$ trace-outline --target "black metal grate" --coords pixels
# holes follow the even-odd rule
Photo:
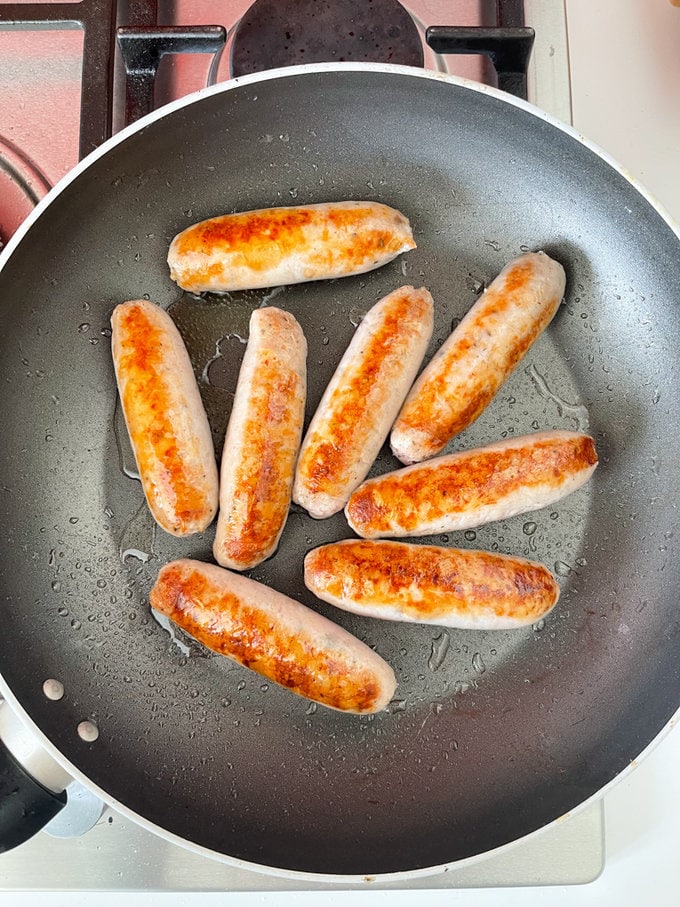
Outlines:
[[[0,3],[0,23],[21,26],[51,27],[63,23],[76,23],[84,30],[79,157],[90,152],[112,134],[113,116],[113,88],[116,42],[117,40],[126,74],[126,121],[132,121],[152,109],[154,81],[161,58],[166,54],[192,52],[220,54],[226,41],[226,31],[220,26],[178,28],[158,25],[158,0],[129,0],[124,25],[118,23],[119,5],[117,0],[80,0],[79,3]],[[525,27],[523,0],[496,0],[496,26],[461,27],[442,24],[427,29],[426,40],[435,53],[475,53],[488,55],[497,70],[499,87],[526,99],[527,68],[533,42],[533,30]]]

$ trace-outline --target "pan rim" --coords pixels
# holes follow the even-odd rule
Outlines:
[[[355,63],[320,63],[286,67],[237,78],[205,88],[167,104],[120,131],[88,155],[63,177],[35,208],[0,253],[0,273],[27,234],[56,198],[85,171],[114,148],[156,121],[205,98],[235,89],[283,78],[309,75],[314,73],[371,72],[438,81],[489,96],[526,112],[564,133],[592,152],[626,180],[653,208],[680,240],[680,227],[657,199],[638,180],[607,152],[589,140],[578,130],[532,104],[492,87],[456,76],[412,67],[389,64]],[[177,835],[146,819],[104,791],[60,752],[28,714],[0,673],[0,695],[50,755],[75,779],[91,790],[105,803],[146,830],[195,853],[246,871],[292,880],[342,884],[362,884],[399,882],[431,876],[478,863],[492,856],[506,852],[595,803],[624,778],[659,744],[680,720],[680,706],[667,722],[636,758],[605,785],[566,814],[515,840],[464,859],[422,868],[366,876],[353,874],[312,873],[254,863],[212,850]]]
[[[61,178],[33,210],[0,252],[0,272],[31,227],[55,199],[86,170],[112,149],[156,121],[203,99],[235,89],[268,81],[316,73],[343,72],[369,72],[399,75],[454,85],[492,98],[520,109],[566,134],[600,158],[626,180],[656,211],[680,240],[680,225],[653,193],[612,155],[577,129],[531,103],[492,86],[451,74],[396,64],[343,62],[294,65],[239,77],[201,89],[169,102],[122,129],[88,154]]]

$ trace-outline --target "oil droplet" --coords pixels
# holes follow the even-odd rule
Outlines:
[[[76,630],[80,629],[81,627],[81,623],[78,619],[74,618],[71,622],[71,627]]]
[[[478,294],[484,289],[484,281],[473,275],[469,274],[466,279],[466,285],[473,293]]]
[[[529,536],[533,535],[536,531],[537,527],[536,523],[532,521],[527,521],[523,526],[523,533]]]
[[[122,563],[126,563],[127,558],[131,557],[136,559],[146,564],[150,559],[150,555],[147,553],[135,548],[128,548],[120,552],[122,553],[120,555]]]
[[[554,569],[556,574],[563,577],[569,576],[573,571],[570,565],[562,561],[556,561],[554,565]]]
[[[317,712],[318,706],[316,702],[310,702],[308,706],[305,711],[305,715],[311,716]]]
[[[50,700],[54,701],[58,701],[64,697],[64,686],[60,681],[51,678],[45,681],[42,688],[45,696]]]
[[[431,653],[428,662],[429,669],[434,672],[440,668],[446,656],[450,643],[450,637],[448,631],[444,629],[432,640],[431,647]]]
[[[128,477],[134,479],[139,480],[139,473],[130,443],[119,396],[117,396],[115,405],[113,422],[114,434],[118,451],[119,463],[119,467],[122,473]]]
[[[96,724],[89,720],[84,720],[79,723],[77,727],[77,733],[82,740],[86,742],[93,742],[97,740],[99,736],[99,730]]]
[[[122,564],[126,565],[128,558],[133,558],[147,564],[153,554],[153,547],[155,542],[156,524],[151,515],[145,500],[124,528],[119,545],[119,556]]]
[[[156,621],[169,635],[173,644],[178,648],[183,655],[189,657],[191,654],[191,650],[188,644],[182,641],[182,640],[175,631],[175,627],[167,616],[151,608],[151,614]]]
[[[467,530],[464,534],[464,538],[468,541],[473,541],[477,538],[477,533],[473,530]]]
[[[366,313],[361,309],[355,306],[352,306],[349,312],[349,321],[354,327],[358,327],[364,317]]]
[[[245,681],[241,680],[237,685],[237,689],[238,691],[242,691],[245,687]]]
[[[486,672],[486,666],[482,657],[481,653],[477,652],[473,655],[472,662],[472,667],[477,673],[482,674]]]
[[[524,371],[530,378],[539,395],[555,403],[559,416],[573,420],[577,430],[584,431],[588,431],[589,418],[587,409],[585,406],[575,403],[570,403],[564,400],[551,390],[546,380],[540,373],[533,364]]]
[[[439,715],[442,711],[443,707],[442,703],[438,702],[434,702],[433,704],[432,702],[432,711],[435,715]]]
[[[403,699],[395,699],[390,702],[388,706],[390,713],[396,713],[405,711],[407,706],[407,701]]]
[[[61,589],[61,582],[57,580],[56,580],[51,583],[52,592],[53,591],[58,593]]]
[[[63,617],[68,616],[69,613],[67,608],[62,606],[58,608],[58,615]]]
[[[545,620],[542,618],[532,626],[535,632],[539,632],[543,630],[545,627]]]
[[[82,334],[86,333],[88,332],[90,328],[90,324],[88,323],[81,323],[78,328],[78,332]]]

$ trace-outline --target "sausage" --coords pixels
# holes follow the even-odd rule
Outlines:
[[[118,305],[112,315],[112,356],[122,408],[145,496],[154,519],[168,533],[179,537],[201,532],[210,525],[216,513],[218,500],[218,475],[211,433],[190,360],[182,339],[170,316],[162,309],[149,301],[137,300]]]
[[[305,584],[319,598],[342,609],[366,616],[392,620],[433,624],[463,629],[513,629],[537,622],[553,608],[559,597],[559,587],[553,575],[542,565],[520,558],[489,553],[386,541],[349,540],[323,546],[308,553],[304,565]]]
[[[589,479],[597,465],[598,459],[593,439],[585,434],[563,431],[547,431],[501,441],[479,448],[443,456],[370,479],[358,488],[350,498],[345,511],[350,527],[363,538],[418,536],[468,529],[547,506],[575,491]]]
[[[371,649],[342,628],[303,605],[264,585],[214,565],[183,559],[168,564],[162,568],[150,595],[151,605],[204,645],[298,694],[333,709],[362,714],[377,712],[384,709],[394,694],[396,682],[392,669]]]
[[[452,437],[464,430],[481,414],[509,375],[555,315],[565,291],[565,273],[563,267],[543,252],[524,254],[510,262],[477,301],[426,367],[408,395],[391,432],[391,447],[395,456],[405,464],[418,462],[438,454]]]
[[[354,335],[323,396],[302,443],[292,498],[315,518],[329,517],[343,508],[352,492],[366,476],[387,437],[391,426],[423,359],[433,328],[433,301],[428,291],[407,286],[394,291],[374,305],[365,316]]]
[[[373,201],[345,201],[304,206],[263,209],[215,217],[196,224],[178,234],[171,243],[168,256],[171,277],[184,289],[195,293],[220,292],[276,286],[360,274],[378,268],[416,246],[408,219],[397,210]]]
[[[244,570],[254,567],[275,551],[285,524],[290,503],[295,466],[302,434],[306,393],[306,361],[307,345],[301,327],[292,315],[274,307],[256,309],[251,316],[248,343],[240,371],[222,455],[220,481],[220,507],[213,552],[218,563],[231,569]]]

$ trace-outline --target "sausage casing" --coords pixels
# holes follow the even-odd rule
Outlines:
[[[337,710],[359,713],[370,713],[383,710],[392,697],[397,684],[392,669],[373,650],[331,621],[273,589],[213,565],[183,558],[162,567],[150,596],[151,606],[213,651],[226,656],[302,696]]]
[[[250,569],[272,554],[276,548],[287,518],[296,463],[303,427],[306,392],[306,359],[307,345],[300,325],[292,315],[274,307],[255,309],[251,317],[248,343],[240,371],[222,456],[220,480],[220,507],[213,553],[219,565],[238,570]]]
[[[373,201],[347,201],[303,206],[262,209],[220,216],[197,223],[178,234],[171,243],[168,256],[171,277],[184,289],[193,292],[222,292],[282,285],[361,274],[382,266],[415,246],[408,218],[395,209]]]
[[[391,448],[397,458],[407,464],[418,462],[438,454],[450,439],[470,425],[488,405],[502,384],[555,315],[565,292],[565,273],[563,267],[543,252],[524,254],[508,264],[472,307],[421,374],[408,395],[391,432]]]
[[[593,473],[598,461],[593,439],[585,434],[563,431],[536,433],[494,443],[487,446],[440,457],[367,480],[351,496],[345,511],[350,527],[363,538],[419,536],[466,529],[544,507],[570,494],[586,482]]]
[[[560,587],[550,572],[542,565],[520,558],[484,552],[384,541],[347,540],[313,549],[305,558],[305,582],[308,588],[321,599],[338,607],[358,614],[384,619],[434,624],[464,629],[511,629],[534,623],[548,613],[558,600]]]
[[[169,315],[157,305],[145,300],[136,300],[117,305],[112,316],[112,356],[122,408],[145,496],[152,514],[160,526],[171,535],[182,536],[203,531],[214,519],[218,501],[218,479],[215,455],[210,429],[190,360],[180,334]]]
[[[321,400],[303,441],[296,471],[293,499],[315,518],[325,518],[341,510],[352,492],[366,476],[387,437],[391,426],[423,359],[433,328],[433,301],[428,291],[407,286],[396,290],[375,304],[365,316],[356,331]]]

